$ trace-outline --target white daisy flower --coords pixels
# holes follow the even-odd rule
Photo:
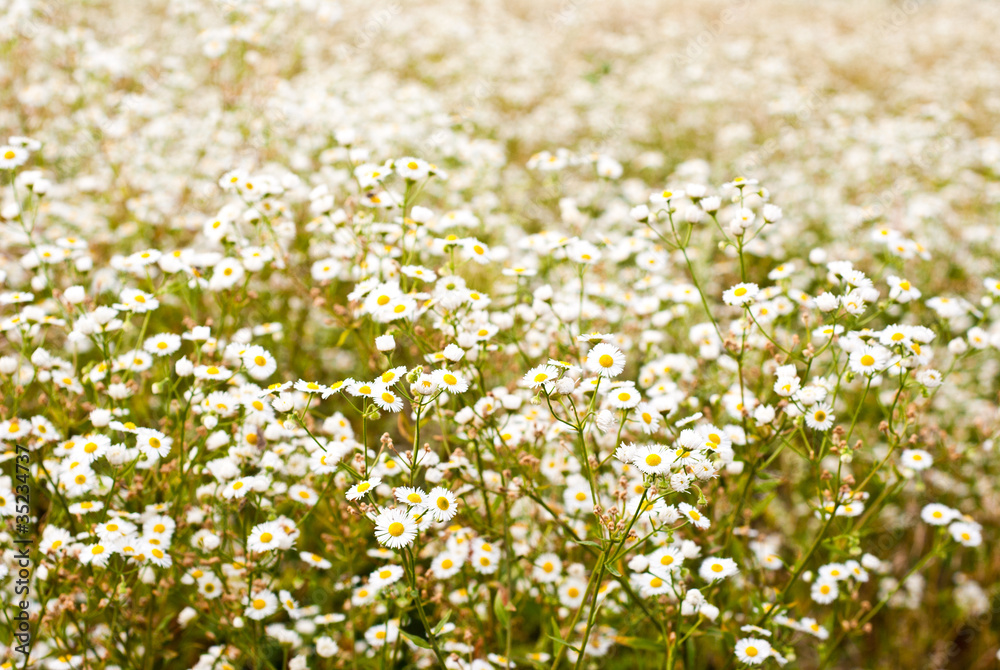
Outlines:
[[[375,536],[379,543],[393,549],[402,548],[412,543],[417,533],[417,524],[405,510],[393,508],[381,510],[375,520]]]

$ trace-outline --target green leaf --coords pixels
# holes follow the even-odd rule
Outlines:
[[[503,603],[500,591],[498,591],[494,600],[494,612],[502,627],[506,628],[510,622],[510,615]]]
[[[577,540],[578,544],[591,546],[601,549],[602,545],[596,542],[588,540]]]
[[[612,565],[606,563],[605,568],[610,574],[616,577],[622,577],[621,573]]]
[[[425,640],[421,638],[401,630],[399,632],[408,640],[418,647],[425,649],[432,649],[431,645]]]
[[[432,636],[436,637],[440,635],[441,632],[449,620],[451,615],[451,611],[449,610],[438,624],[434,628],[432,632]]]
[[[777,497],[777,492],[772,492],[769,496],[759,503],[752,506],[752,515],[755,517],[759,515],[770,503],[773,500]]]
[[[336,347],[342,347],[352,332],[348,329],[344,329],[337,341]]]
[[[563,639],[553,635],[548,635],[548,637],[560,645],[565,646],[574,651],[580,654],[580,650],[567,641]]]

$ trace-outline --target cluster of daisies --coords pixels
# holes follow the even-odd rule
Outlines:
[[[681,498],[723,476],[739,476],[746,462],[736,456],[755,440],[766,444],[791,424],[824,434],[835,424],[834,404],[846,374],[863,380],[862,404],[871,387],[911,378],[928,392],[941,384],[942,374],[931,368],[933,329],[904,324],[850,331],[835,321],[860,317],[880,295],[870,278],[847,262],[828,262],[827,279],[835,289],[813,297],[791,286],[793,264],[785,263],[769,273],[773,288],[743,282],[723,292],[722,303],[742,310],[745,318],[729,322],[730,338],[740,337],[739,348],[723,345],[722,330],[713,313],[689,332],[698,354],[663,352],[642,365],[636,381],[619,380],[628,362],[620,335],[580,332],[564,352],[570,362],[552,358],[524,373],[516,391],[497,386],[469,405],[460,400],[471,388],[466,375],[482,377],[481,356],[500,349],[491,343],[509,321],[491,317],[489,295],[467,287],[453,255],[442,274],[418,265],[398,268],[406,278],[435,285],[430,293],[404,292],[399,281],[361,280],[347,296],[361,317],[377,324],[417,321],[426,312],[452,330],[452,343],[424,353],[420,364],[385,367],[372,381],[280,382],[259,386],[277,373],[277,358],[261,341],[283,334],[281,323],[237,330],[222,340],[208,326],[144,336],[131,351],[113,355],[132,315],[153,315],[162,308],[156,292],[116,286],[118,303],[103,305],[81,285],[68,286],[53,305],[63,318],[47,324],[67,331],[76,353],[103,355],[80,376],[72,363],[38,347],[27,362],[14,355],[3,358],[4,372],[21,387],[36,381],[77,397],[105,382],[110,405],[89,410],[90,431],[65,437],[45,415],[11,416],[0,427],[7,443],[29,440],[35,450],[52,445],[46,466],[66,513],[90,528],[82,533],[48,523],[43,533],[46,556],[73,556],[83,564],[121,574],[134,564],[143,583],[155,582],[155,569],[172,567],[170,548],[177,525],[163,502],[132,513],[112,507],[130,471],[157,471],[171,455],[174,437],[126,419],[135,374],[167,374],[157,387],[202,426],[197,441],[210,456],[197,461],[199,447],[178,462],[178,475],[210,478],[193,491],[195,501],[250,501],[263,517],[275,496],[299,506],[302,521],[326,498],[325,477],[349,485],[343,497],[371,526],[383,564],[351,588],[351,606],[369,606],[418,586],[417,552],[434,551],[424,576],[444,584],[466,574],[487,582],[505,565],[510,589],[512,563],[526,558],[532,590],[568,611],[621,610],[634,598],[680,603],[681,615],[716,622],[721,610],[702,593],[729,578],[742,579],[739,561],[718,555],[705,558],[697,535],[712,528],[711,513]],[[226,536],[230,519],[216,512],[214,522],[192,533],[187,544],[202,554],[228,549],[231,557],[219,570],[207,563],[187,567],[181,580],[207,601],[245,590],[240,620],[265,621],[283,610],[294,622],[316,613],[263,578],[298,542],[302,532],[293,512],[247,526],[245,511],[240,542]],[[549,486],[562,487],[560,506],[574,541],[591,532],[586,521],[596,514],[605,526],[596,536],[628,564],[628,581],[605,580],[594,589],[584,563],[564,565],[559,553],[533,551],[532,512],[516,489],[530,484],[530,469],[515,476],[483,466],[511,467],[510,451],[543,445],[535,464]],[[803,382],[794,363],[774,364],[771,389],[752,390],[743,382],[741,358],[762,337],[787,354],[788,334],[766,328],[796,305],[817,311],[821,324],[810,333],[811,346],[843,353],[844,367]],[[245,246],[239,266],[214,258],[213,272],[238,278],[222,286],[203,283],[189,254],[145,250],[114,261],[121,274],[140,276],[155,268],[165,277],[187,273],[189,287],[215,292],[266,268],[283,249]],[[377,451],[368,448],[367,427],[406,408],[418,429],[421,415],[453,414],[455,436],[476,451],[474,463],[459,448],[446,456],[416,441],[401,453],[385,434]],[[697,414],[676,418],[690,397],[680,387],[697,374],[698,359],[726,359],[728,350],[740,375],[719,399],[732,422],[720,428]],[[459,512],[460,497],[441,482],[456,480],[477,506],[491,507],[489,493],[514,503],[501,541],[483,537],[470,527],[450,523]],[[884,563],[867,553],[864,560],[822,565],[809,590],[814,603],[827,606],[840,596],[842,582],[863,583]],[[683,196],[714,216],[719,200],[690,185],[686,191],[663,191],[632,216],[649,226],[664,211],[669,219]],[[981,543],[981,526],[956,510],[934,502],[920,515],[930,525],[948,525],[951,536],[966,547]],[[282,191],[272,179],[231,173],[220,181],[249,207]],[[579,646],[568,645],[571,654],[604,655],[613,646],[614,630],[573,626]],[[820,515],[860,516],[868,492],[847,489],[818,506]],[[786,660],[767,640],[744,637],[734,647],[739,661]],[[746,181],[728,184],[741,206],[728,230],[737,240],[754,228],[755,214],[745,206]],[[369,626],[363,635],[371,653],[399,640],[398,618]],[[4,304],[25,306],[5,327],[25,342],[33,293],[5,293]],[[773,539],[751,541],[752,562],[773,571],[785,566]],[[412,326],[374,336],[372,355],[391,361],[397,349],[396,336],[413,336]],[[903,472],[920,472],[934,465],[930,452],[906,447],[898,459]],[[474,648],[443,640],[427,646],[453,666]],[[315,425],[316,409],[342,396],[356,419],[337,411]],[[570,239],[569,261],[586,265],[601,254]],[[827,629],[779,614],[773,623],[825,636]],[[490,593],[479,584],[448,597],[457,606]],[[334,565],[319,553],[299,551],[296,558],[319,571]],[[820,462],[828,442],[805,438],[806,459]],[[299,629],[273,624],[269,636],[302,642]],[[312,278],[327,283],[343,265],[332,257]],[[914,298],[894,276],[889,299],[903,304]],[[989,336],[978,327],[965,338],[974,350],[985,348]],[[197,509],[186,512],[185,526],[203,525],[212,515]],[[318,657],[339,648],[335,640],[325,636],[315,640]],[[691,305],[690,286],[665,294],[665,299]],[[62,262],[87,258],[86,246],[72,240],[76,252],[60,256]],[[551,290],[535,294],[534,319],[552,297]],[[697,561],[702,589],[691,583],[685,562]],[[762,227],[781,217],[773,208],[763,214]],[[565,439],[575,435],[583,451],[567,448]],[[208,227],[220,240],[231,234],[220,226]],[[179,616],[186,626],[197,614],[189,608]],[[967,354],[967,347],[951,344],[953,355]],[[772,405],[757,397],[772,392]],[[686,216],[692,230],[700,217]],[[455,630],[444,625],[433,637]],[[354,427],[360,418],[363,443]],[[414,214],[430,221],[432,211]]]
[[[174,0],[150,23],[147,6],[113,1],[105,16],[83,2],[52,9],[35,0],[19,0],[0,12],[0,42],[12,66],[0,68],[0,118],[19,135],[0,138],[0,518],[0,600],[27,604],[34,638],[26,651],[5,627],[0,633],[0,668],[381,668],[806,667],[906,664],[993,657],[1000,640],[984,626],[971,642],[959,636],[987,616],[1000,576],[989,550],[998,519],[996,378],[1000,373],[1000,288],[993,240],[1000,144],[989,136],[1000,79],[991,64],[1000,9],[960,0],[963,11],[927,6],[909,18],[960,45],[945,53],[920,30],[881,30],[882,50],[935,66],[935,75],[890,87],[851,25],[888,26],[875,3],[844,12],[764,1],[705,41],[712,8],[645,7],[635,15],[597,3],[511,12],[501,0],[484,0],[472,9],[428,0],[401,7],[332,0],[205,3]],[[25,524],[35,535],[26,593],[14,542]],[[847,36],[809,49],[830,25]],[[663,77],[691,95],[663,96]]]
[[[67,422],[69,406],[56,416],[18,412],[0,422],[5,444],[28,442],[60,508],[44,527],[41,549],[46,561],[76,560],[115,593],[122,583],[156,584],[159,571],[179,570],[179,583],[206,604],[177,613],[185,630],[220,617],[252,637],[254,621],[276,642],[328,659],[346,647],[374,660],[402,652],[457,668],[504,664],[517,643],[510,622],[531,600],[556,608],[554,635],[567,641],[515,654],[528,663],[605,657],[622,635],[602,621],[638,610],[655,621],[676,610],[684,637],[742,621],[733,652],[740,663],[785,662],[796,653],[789,632],[805,632],[824,642],[831,635],[814,612],[796,619],[785,597],[799,582],[819,608],[864,591],[872,573],[886,576],[878,591],[886,602],[899,603],[890,564],[870,553],[805,571],[818,543],[800,560],[782,588],[740,615],[737,592],[792,568],[791,539],[743,506],[759,499],[756,479],[791,457],[823,473],[813,513],[821,536],[837,517],[843,525],[874,517],[869,490],[846,472],[854,461],[875,466],[864,485],[896,454],[897,488],[933,469],[935,458],[894,408],[908,388],[930,397],[946,378],[933,365],[936,329],[896,319],[876,330],[865,325],[921,298],[910,282],[891,276],[884,292],[851,262],[812,258],[819,286],[805,291],[793,260],[768,270],[769,287],[741,281],[714,298],[700,287],[697,268],[688,261],[689,282],[657,279],[665,269],[651,249],[635,255],[653,323],[685,323],[676,350],[662,332],[644,330],[637,364],[630,361],[635,333],[582,331],[611,289],[584,281],[586,269],[603,258],[598,246],[575,237],[530,240],[522,264],[503,271],[517,283],[536,277],[546,254],[577,268],[578,282],[494,298],[461,273],[506,257],[475,238],[447,234],[451,227],[480,225],[477,219],[416,206],[394,231],[403,254],[431,265],[405,264],[367,249],[363,229],[310,267],[318,298],[346,280],[346,311],[315,309],[342,326],[341,343],[355,331],[373,376],[277,381],[287,328],[280,320],[243,326],[240,307],[221,302],[222,323],[155,332],[174,286],[240,303],[293,260],[276,227],[287,205],[276,200],[295,181],[236,171],[219,181],[234,198],[201,233],[235,253],[145,250],[111,258],[114,271],[89,284],[73,283],[38,302],[34,292],[5,292],[1,301],[15,310],[3,327],[21,347],[0,359],[0,368],[22,404],[31,385],[70,404],[93,398],[78,423]],[[705,217],[734,216],[718,233],[742,258],[744,237],[764,234],[783,217],[754,180],[738,179],[722,186],[734,209],[699,184],[661,191],[631,211],[638,242],[650,231],[685,256]],[[282,577],[281,567],[293,561],[323,576],[345,561],[374,568],[334,578],[347,611],[325,613]],[[982,525],[956,509],[932,501],[919,516],[930,526],[945,526],[954,543],[974,548],[982,544]],[[27,251],[35,267],[88,269],[89,245],[75,237]],[[508,623],[486,634],[493,651],[463,638],[452,608],[483,616],[499,607]],[[949,367],[999,341],[978,324],[948,343]],[[441,174],[412,174],[390,162],[360,173],[371,190],[396,173],[407,193]],[[545,341],[552,354],[505,384],[493,358],[513,354],[526,362],[543,355]],[[61,357],[42,344],[38,323],[63,332],[72,355]],[[110,638],[91,654],[102,661],[139,652]],[[144,393],[162,397],[174,417],[159,421],[140,402]],[[366,551],[338,550],[331,531],[375,543]],[[129,510],[146,485],[163,488],[165,500]],[[936,304],[927,307],[959,324],[974,308]],[[721,370],[707,395],[695,387],[707,362]],[[340,637],[318,626],[346,621],[348,612],[366,612]],[[740,494],[711,505],[705,494],[732,485]],[[200,664],[240,654],[225,646],[201,657]],[[810,325],[803,337],[790,328],[797,310]],[[12,515],[13,481],[7,478],[2,509]],[[246,238],[235,221],[249,222],[259,239]],[[519,321],[531,324],[524,341],[512,333]],[[643,247],[622,244],[621,263]],[[315,206],[332,223],[343,215]],[[204,280],[201,267],[228,279]],[[406,194],[389,198],[406,210]],[[312,204],[329,193],[313,190]]]

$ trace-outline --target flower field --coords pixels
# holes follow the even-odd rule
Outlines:
[[[236,670],[586,668],[992,669],[1000,662],[1000,134],[1000,4],[970,0],[849,0],[821,5],[790,0],[373,0],[0,0],[0,635],[0,669]]]

